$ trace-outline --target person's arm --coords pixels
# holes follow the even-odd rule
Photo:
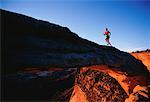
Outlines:
[[[111,35],[111,32],[108,33]]]

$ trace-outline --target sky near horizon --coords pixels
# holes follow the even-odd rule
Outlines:
[[[34,18],[44,20],[53,23],[68,27],[71,31],[76,33],[77,34],[81,37],[97,43],[102,45],[106,45],[105,38],[103,34],[104,31],[106,27],[109,29],[112,35],[111,36],[110,41],[114,47],[124,51],[129,51],[150,49],[150,1],[148,0],[1,0],[0,3],[0,8],[6,10],[22,14],[33,17]]]

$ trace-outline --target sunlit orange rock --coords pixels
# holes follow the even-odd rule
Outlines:
[[[74,88],[74,90],[70,99],[70,102],[89,102],[87,100],[87,96],[86,95],[81,89],[79,86],[75,85]]]
[[[75,83],[76,85],[72,94],[71,100],[72,102],[83,102],[83,101],[88,102],[98,102],[117,101],[134,102],[143,101],[147,102],[148,98],[148,77],[141,75],[130,75],[127,73],[121,71],[114,67],[115,68],[110,68],[109,66],[105,65],[96,65],[92,66],[89,66],[81,68],[80,71],[77,76],[76,79]],[[73,101],[72,101],[72,99],[75,100]]]
[[[150,51],[143,51],[139,52],[138,53],[136,52],[130,54],[132,55],[137,59],[142,61],[145,66],[146,66],[150,73]]]

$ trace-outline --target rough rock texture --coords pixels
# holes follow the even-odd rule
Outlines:
[[[138,85],[133,89],[133,93],[131,93],[127,99],[126,98],[125,102],[149,102],[149,91],[148,87]]]
[[[144,76],[134,75],[129,75],[126,73],[122,72],[118,70],[112,69],[107,66],[103,65],[98,65],[94,66],[82,67],[78,73],[76,77],[75,84],[75,89],[73,90],[76,90],[76,87],[82,88],[81,89],[82,92],[73,91],[70,101],[72,102],[76,102],[75,98],[79,92],[85,94],[84,97],[88,97],[85,99],[89,102],[125,102],[123,101],[130,102],[136,102],[141,101],[148,102],[148,77]],[[77,96],[81,99],[81,97],[84,95],[79,95],[81,96]],[[83,101],[79,101],[77,102],[81,102]],[[78,91],[80,91],[79,89]]]
[[[132,93],[136,93],[137,91],[133,92],[134,88],[138,85],[148,87],[146,82],[149,76],[149,72],[143,64],[128,53],[119,50],[113,47],[104,46],[100,45],[79,37],[78,35],[72,32],[66,27],[61,27],[61,26],[44,21],[38,20],[27,16],[14,13],[2,10],[0,10],[1,14],[2,28],[1,27],[2,43],[2,99],[7,101],[12,100],[38,100],[61,101],[74,101],[75,97],[78,97],[81,101],[103,101],[107,100],[110,101],[114,101],[118,100],[123,101],[131,98],[129,97]],[[84,97],[79,98],[79,95],[75,94],[78,92]],[[85,67],[86,71],[81,70]],[[137,94],[140,94],[139,89]],[[142,87],[141,90],[146,89]],[[90,68],[92,65],[92,69]],[[72,93],[72,97],[70,97]]]
[[[122,88],[115,79],[111,77],[107,74],[97,71],[96,71],[89,69],[88,70],[84,72],[79,74],[76,79],[76,83],[83,91],[84,92],[85,92],[87,96],[87,100],[90,102],[101,102],[106,101],[106,102],[110,101],[114,102],[112,101],[124,101],[127,96],[123,89]]]
[[[134,52],[130,54],[132,55],[137,59],[142,61],[145,66],[146,66],[150,73],[150,50],[145,50],[147,51]]]

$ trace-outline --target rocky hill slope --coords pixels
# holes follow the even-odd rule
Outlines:
[[[142,61],[145,66],[146,66],[150,73],[150,50],[146,50],[144,51],[132,52],[131,55],[132,55],[137,59]]]
[[[39,66],[44,67],[52,66],[57,67],[72,67],[89,65],[101,63],[104,63],[101,59],[102,56],[99,53],[105,52],[105,50],[109,52],[109,50],[116,51],[120,51],[116,49],[115,48],[103,46],[103,50],[99,48],[99,45],[85,39],[78,37],[78,35],[72,32],[66,27],[62,27],[58,25],[50,23],[45,21],[39,20],[19,14],[8,12],[1,10],[2,32],[2,55],[5,56],[3,62],[4,60],[7,66],[3,66],[6,68],[4,72],[11,70],[9,67],[13,66],[13,69],[16,68],[26,67],[30,66],[35,67]],[[10,69],[8,70],[7,69],[8,67]]]
[[[136,59],[128,53],[119,50],[113,47],[103,46],[92,42],[87,40],[80,37],[76,34],[72,32],[66,27],[61,27],[61,26],[44,21],[39,20],[23,15],[14,13],[7,11],[1,10],[1,16],[2,26],[1,30],[2,40],[2,71],[1,75],[2,83],[2,100],[33,100],[40,101],[38,100],[61,101],[82,102],[87,101],[91,102],[108,101],[122,101],[139,100],[146,101],[148,98],[148,83],[149,73],[143,63]]]

